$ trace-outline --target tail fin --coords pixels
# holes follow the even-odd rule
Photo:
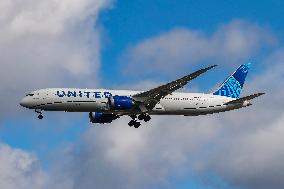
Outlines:
[[[235,98],[237,99],[240,98],[241,88],[242,90],[249,68],[251,67],[251,63],[247,63],[242,65],[220,86],[218,90],[213,93],[215,95],[225,96]]]

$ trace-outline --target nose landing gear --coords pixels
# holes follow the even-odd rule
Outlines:
[[[42,110],[37,110],[36,108],[35,112],[39,114],[38,117],[38,119],[41,119],[39,120],[43,119]]]
[[[43,119],[43,115],[41,113],[39,116],[38,114],[38,119],[41,119],[39,120]]]

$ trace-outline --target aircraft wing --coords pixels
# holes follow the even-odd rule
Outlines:
[[[152,110],[159,101],[166,96],[179,89],[183,87],[190,81],[209,70],[217,66],[218,65],[214,65],[209,67],[201,69],[189,75],[185,76],[181,78],[168,83],[155,88],[138,94],[133,95],[133,99],[139,104],[139,107],[141,111],[145,112],[149,110]]]
[[[244,97],[234,100],[233,100],[229,102],[225,103],[225,105],[236,104],[240,104],[246,101],[248,101],[260,96],[266,94],[264,93],[258,93],[256,94],[255,94]]]

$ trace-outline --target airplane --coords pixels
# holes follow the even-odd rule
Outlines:
[[[39,119],[43,119],[42,111],[49,111],[82,112],[88,112],[90,121],[92,123],[107,124],[123,116],[129,116],[131,119],[128,125],[137,128],[141,125],[141,121],[149,122],[152,115],[173,115],[194,116],[210,114],[228,111],[238,109],[252,105],[251,100],[266,93],[258,93],[244,97],[240,97],[241,92],[249,69],[252,63],[242,64],[230,77],[229,77],[221,84],[217,90],[209,94],[199,93],[194,93],[174,92],[183,87],[190,81],[194,79],[200,75],[217,66],[217,65],[210,66],[199,70],[191,74],[163,85],[157,87],[146,91],[118,90],[96,89],[59,88],[52,88],[36,90],[28,94],[21,100],[20,105],[27,108],[36,110]]]

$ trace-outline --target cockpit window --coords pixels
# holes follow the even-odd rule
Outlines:
[[[25,96],[34,96],[34,94],[28,94]]]

